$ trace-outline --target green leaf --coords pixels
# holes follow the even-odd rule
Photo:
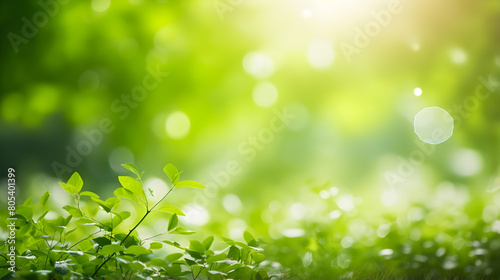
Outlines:
[[[151,196],[154,197],[155,197],[153,190],[150,188],[148,188],[148,190]]]
[[[248,243],[254,240],[255,239],[251,233],[247,231],[244,231],[243,236],[246,242]]]
[[[65,183],[59,182],[59,183],[62,187],[63,189],[69,193],[74,196],[76,192],[76,190],[74,186],[69,185]]]
[[[22,216],[28,221],[32,219],[33,215],[33,210],[30,206],[20,205],[18,206],[17,206],[15,210],[16,214],[18,214]]]
[[[42,208],[45,208],[47,202],[49,197],[50,197],[50,191],[45,192],[42,196],[41,199],[40,203],[41,201]]]
[[[183,216],[185,216],[185,214],[178,208],[174,206],[166,206],[168,205],[160,207],[156,210],[166,212]]]
[[[91,197],[91,199],[97,203],[103,210],[109,213],[111,211],[111,207],[106,202],[101,200],[97,198]]]
[[[203,242],[204,243],[202,243],[206,250],[209,250],[214,240],[214,237],[212,236],[210,236],[206,238]]]
[[[177,168],[173,165],[169,163],[163,169],[163,170],[165,173],[170,179],[173,185],[174,185],[178,182],[180,175],[180,174]]]
[[[92,241],[101,246],[103,246],[111,244],[111,242],[108,238],[104,237],[98,237],[93,239],[92,240]]]
[[[178,228],[174,228],[176,229],[169,232],[169,234],[188,235],[190,235],[196,233],[193,231],[191,231],[185,228],[181,227],[176,227]]]
[[[120,203],[121,202],[119,198],[115,197],[111,197],[109,198],[105,201],[107,205],[109,205],[111,210],[117,207]]]
[[[74,172],[72,176],[70,178],[67,183],[69,185],[71,185],[75,187],[75,192],[78,193],[81,191],[83,185],[83,181],[79,173],[75,172]]]
[[[203,259],[203,256],[199,252],[187,249],[185,251],[192,257],[196,259]]]
[[[181,253],[172,253],[174,254],[167,255],[165,258],[165,260],[172,262],[177,260],[181,258],[184,255]]]
[[[130,191],[141,199],[146,203],[146,199],[142,184],[140,182],[133,178],[128,176],[119,176],[119,180],[122,186],[126,189]]]
[[[264,255],[260,253],[255,252],[253,253],[252,254],[252,259],[257,263],[259,263],[265,260],[265,256]]]
[[[178,219],[177,214],[173,214],[170,218],[169,220],[168,229],[169,232],[175,228],[178,224]]]
[[[186,249],[182,247],[178,242],[167,240],[163,240],[162,242],[169,245],[173,246],[179,249],[185,250]]]
[[[202,253],[206,251],[206,249],[204,245],[200,242],[197,240],[190,240],[190,242],[189,249],[197,252]]]
[[[123,212],[116,213],[114,213],[118,215],[123,219],[121,220],[126,220],[129,216],[130,218],[131,213],[127,211],[121,211]]]
[[[149,250],[141,246],[137,245],[132,245],[124,252],[128,254],[141,255],[150,254],[153,253]]]
[[[138,168],[132,163],[128,163],[120,165],[122,166],[128,170],[132,172],[139,178],[141,177],[141,173],[140,175]]]
[[[208,258],[206,262],[209,264],[211,264],[218,261],[223,260],[227,257],[227,254],[223,253],[220,254],[216,255],[215,255]]]
[[[110,255],[114,253],[121,252],[119,251],[124,251],[124,249],[122,246],[115,244],[109,244],[104,246],[103,246],[101,250],[99,252],[104,255]]]
[[[199,183],[195,181],[185,180],[186,181],[177,182],[179,183],[175,184],[175,188],[188,187],[196,188],[201,189],[205,189],[206,187]]]
[[[243,235],[243,236],[245,240],[249,246],[254,246],[254,247],[258,246],[257,242],[254,237],[250,232],[246,231],[245,231]]]
[[[130,191],[124,188],[119,188],[115,190],[114,193],[115,196],[129,199],[138,203],[140,203],[140,201],[136,195]]]
[[[232,239],[224,237],[221,237],[225,243],[229,245],[233,245],[234,247],[235,243]]]
[[[153,250],[161,249],[162,247],[162,243],[158,242],[153,242],[150,244],[150,248],[148,249]]]
[[[239,260],[240,252],[240,250],[235,246],[231,246],[228,253],[228,258],[231,259],[235,260]]]
[[[83,217],[83,213],[77,208],[69,205],[64,205],[66,206],[61,207],[65,210],[72,216],[76,218],[81,218]]]
[[[85,192],[81,192],[80,195],[81,196],[88,196],[92,198],[93,197],[99,199],[100,197],[96,194],[94,192],[88,191],[83,191]]]

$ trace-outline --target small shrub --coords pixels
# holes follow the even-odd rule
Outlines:
[[[114,191],[114,197],[103,200],[95,193],[83,190],[83,181],[76,171],[67,182],[59,184],[74,197],[75,204],[62,207],[70,215],[49,219],[45,217],[48,213],[47,204],[51,192],[46,192],[41,198],[39,205],[32,204],[30,199],[16,208],[17,228],[16,251],[17,257],[15,273],[9,272],[6,255],[0,258],[1,278],[38,279],[206,279],[269,279],[268,273],[262,268],[265,267],[264,256],[257,240],[248,232],[244,233],[245,243],[223,238],[226,248],[220,251],[211,250],[215,237],[210,236],[201,241],[191,239],[187,247],[166,238],[166,240],[150,242],[151,239],[172,235],[189,235],[195,233],[179,225],[178,215],[185,215],[178,207],[163,204],[169,194],[179,188],[187,187],[205,189],[203,185],[194,181],[180,181],[180,171],[171,164],[166,165],[163,170],[170,180],[171,186],[163,197],[154,204],[147,198],[153,195],[152,189],[147,196],[142,181],[142,174],[134,164],[129,163],[121,165],[134,174],[134,177],[118,176],[121,187]],[[165,232],[146,238],[138,235],[136,230],[153,211],[163,211],[171,215]],[[128,231],[122,233],[117,227],[128,219],[132,214],[127,211],[118,211],[117,208],[123,199],[128,199],[144,208],[144,213],[138,222],[132,223]],[[158,256],[164,244],[180,249],[180,253],[173,253],[163,257]],[[81,206],[82,199],[97,206],[95,211],[84,210]],[[41,209],[41,214],[35,218],[34,209]],[[83,237],[83,232],[93,232]],[[73,243],[68,240],[78,240]],[[74,235],[81,235],[78,239]],[[5,246],[2,251],[7,251]]]

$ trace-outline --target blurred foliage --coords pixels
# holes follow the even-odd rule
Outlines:
[[[500,5],[498,1],[349,1],[345,0],[273,1],[86,0],[82,1],[45,0],[0,2],[0,132],[0,169],[16,168],[18,202],[50,191],[59,209],[71,201],[56,182],[67,181],[76,170],[86,179],[88,190],[109,198],[120,184],[115,175],[127,173],[119,164],[131,161],[149,172],[144,186],[156,192],[167,185],[158,166],[167,161],[186,168],[184,175],[208,186],[203,195],[189,190],[174,203],[187,215],[180,220],[196,230],[195,238],[213,235],[240,239],[247,228],[268,243],[269,264],[291,269],[287,275],[305,278],[349,277],[419,275],[459,275],[495,277],[499,274],[495,266],[500,205],[499,87],[500,75]],[[443,108],[455,119],[453,137],[435,147],[420,141],[413,129],[414,116],[424,108],[434,106]],[[145,221],[141,234],[153,233],[169,219],[154,214],[150,222]],[[346,53],[346,45],[357,48],[354,54]],[[414,88],[422,88],[421,96],[414,95]],[[130,219],[140,218],[133,210]],[[8,236],[4,226],[0,235]],[[0,196],[3,206],[7,196]],[[8,210],[0,209],[2,218]]]

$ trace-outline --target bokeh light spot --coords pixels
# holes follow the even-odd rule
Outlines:
[[[261,107],[269,107],[273,105],[276,101],[278,97],[278,92],[276,88],[272,83],[267,82],[264,82],[257,84],[253,91],[253,99],[256,104]]]
[[[414,90],[414,94],[417,96],[421,96],[422,94],[422,89],[420,88],[415,88]]]
[[[228,194],[224,196],[223,201],[223,207],[230,213],[236,213],[241,209],[242,205],[242,203],[240,199],[237,195],[233,194]]]
[[[458,175],[466,177],[471,176],[477,174],[481,170],[482,166],[482,159],[480,155],[475,151],[467,149],[462,149],[453,153],[451,158],[450,163],[451,170],[455,172]]]
[[[311,42],[308,46],[307,53],[307,58],[310,64],[315,68],[319,69],[323,69],[329,67],[332,63],[334,59],[334,55],[333,48],[330,42],[322,40],[316,40]]]
[[[467,55],[464,50],[463,50],[459,48],[455,48],[451,50],[450,55],[452,61],[456,64],[463,64],[465,63],[467,59]]]
[[[274,63],[272,59],[267,55],[257,52],[251,52],[244,56],[243,63],[243,67],[246,72],[254,77],[263,79],[271,76],[274,72]]]
[[[115,149],[114,149],[110,155],[109,158],[109,164],[112,169],[116,172],[118,173],[122,173],[126,170],[120,165],[122,164],[132,162],[133,164],[135,157],[134,159],[134,154],[128,148],[124,147],[119,147]]]
[[[178,111],[173,113],[169,116],[168,117],[166,121],[166,129],[168,136],[174,139],[181,139],[185,137],[189,132],[190,128],[190,121],[188,117],[184,112]]]
[[[111,2],[111,0],[92,0],[91,5],[92,9],[97,12],[104,12],[108,10],[110,6]]]
[[[439,107],[426,107],[416,114],[414,121],[414,130],[420,139],[425,142],[431,144],[438,144],[444,142],[452,136],[454,126],[453,119],[449,113],[445,110]]]

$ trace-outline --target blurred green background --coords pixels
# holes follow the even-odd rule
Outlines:
[[[86,188],[108,198],[119,184],[116,176],[127,173],[119,164],[132,162],[145,171],[146,184],[158,193],[166,183],[161,167],[171,162],[184,171],[184,178],[200,181],[210,188],[201,194],[188,191],[170,198],[172,203],[190,210],[185,222],[198,231],[236,238],[247,228],[270,243],[269,256],[285,266],[306,265],[310,253],[314,265],[349,272],[356,262],[353,256],[372,249],[382,257],[406,263],[403,246],[430,248],[428,252],[412,253],[407,265],[431,263],[430,255],[438,259],[431,265],[449,270],[473,267],[486,274],[497,273],[495,254],[477,264],[473,248],[500,249],[500,241],[491,245],[500,231],[500,165],[500,109],[500,3],[496,1],[372,1],[324,0],[306,1],[216,0],[212,1],[138,0],[48,1],[1,1],[0,6],[0,95],[0,138],[1,170],[17,168],[18,198],[38,197],[48,189],[63,202],[70,200],[56,182],[66,181],[74,170],[82,174]],[[413,121],[420,109],[438,105],[456,119],[453,136],[439,146],[422,143],[414,132]],[[417,87],[423,90],[420,96],[414,93]],[[388,241],[393,231],[400,234]],[[474,240],[484,245],[474,247]]]

